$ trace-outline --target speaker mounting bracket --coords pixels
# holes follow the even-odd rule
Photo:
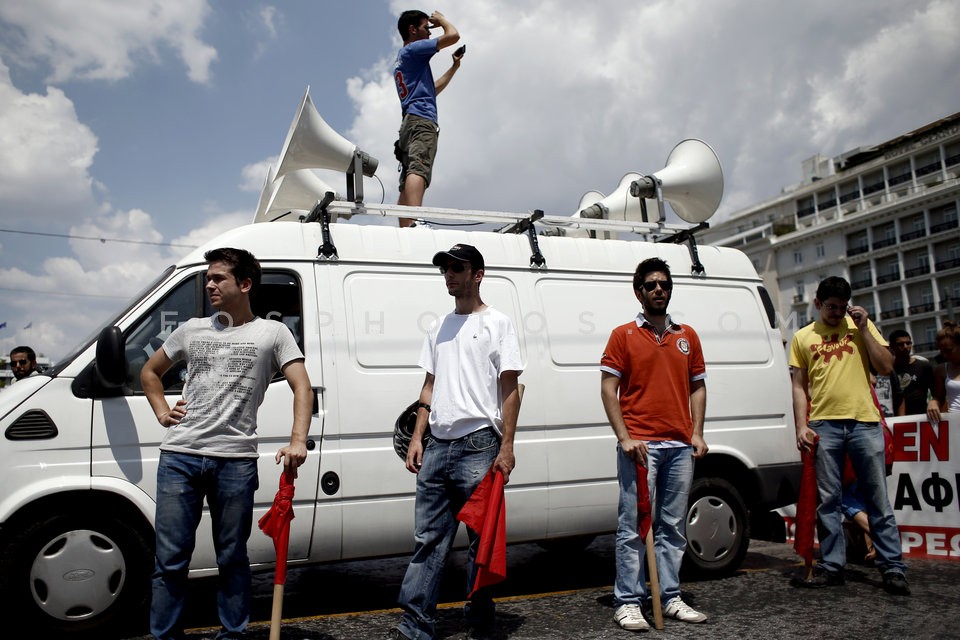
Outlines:
[[[706,276],[705,268],[699,258],[695,235],[696,232],[703,230],[709,227],[708,222],[701,222],[695,226],[688,229],[682,230],[674,234],[657,239],[656,242],[661,243],[671,243],[680,244],[686,242],[690,253],[692,262],[691,271],[692,275],[702,277]]]
[[[535,223],[544,216],[544,211],[537,209],[529,217],[525,218],[499,230],[500,233],[513,233],[515,234],[526,233],[530,242],[531,252],[530,262],[531,267],[542,268],[546,268],[546,261],[539,247],[536,230]]]
[[[319,221],[321,225],[322,243],[318,250],[317,259],[323,261],[334,261],[338,260],[338,253],[330,232],[330,213],[327,207],[336,199],[336,194],[332,192],[326,192],[323,198],[319,201],[304,220],[304,223],[314,222]]]
[[[346,173],[346,180],[347,200],[362,205],[364,196],[363,190],[364,164],[364,153],[358,149],[355,149],[351,163]]]

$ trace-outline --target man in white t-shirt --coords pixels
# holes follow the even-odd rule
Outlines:
[[[141,373],[142,387],[161,425],[167,429],[162,442],[157,475],[156,560],[153,578],[150,628],[156,640],[184,638],[181,617],[185,602],[188,569],[205,498],[209,506],[219,574],[217,605],[222,628],[217,638],[244,638],[250,613],[251,575],[246,545],[252,528],[253,497],[258,485],[257,412],[268,384],[280,370],[294,393],[291,442],[276,453],[275,459],[294,471],[306,460],[306,441],[314,397],[301,352],[286,325],[254,316],[249,299],[260,283],[261,267],[253,255],[243,249],[223,248],[207,252],[206,292],[216,313],[208,318],[193,318],[176,329],[146,363]],[[162,377],[176,361],[188,363],[183,395],[171,409],[164,393]]]
[[[425,338],[419,363],[426,373],[419,399],[417,420],[406,458],[406,468],[417,475],[415,518],[415,549],[400,590],[399,603],[404,612],[400,625],[388,636],[394,638],[434,638],[438,586],[446,558],[458,530],[457,515],[491,467],[502,473],[506,484],[515,465],[513,446],[519,406],[518,377],[523,368],[517,335],[510,318],[483,303],[479,290],[485,271],[484,258],[475,247],[461,243],[433,257],[433,264],[440,268],[449,294],[454,297],[455,310],[434,323]],[[464,606],[471,637],[480,637],[492,633],[495,606],[489,594],[481,587]],[[470,528],[468,590],[476,578],[475,559],[479,538]],[[429,425],[431,437],[424,448],[423,437]]]

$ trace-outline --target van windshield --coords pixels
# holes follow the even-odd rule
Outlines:
[[[167,268],[153,281],[132,297],[131,301],[117,314],[99,326],[72,349],[68,351],[68,355],[63,358],[54,366],[43,372],[45,375],[56,376],[82,352],[88,348],[97,338],[104,327],[111,326],[115,324],[132,309],[144,300],[148,293],[162,284],[175,271],[175,266],[171,265]]]

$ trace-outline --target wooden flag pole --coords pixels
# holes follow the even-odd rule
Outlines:
[[[653,523],[645,536],[646,552],[649,578],[651,587],[651,594],[654,619],[654,625],[657,630],[663,630],[664,626],[660,594],[658,574],[655,555],[653,533]]]

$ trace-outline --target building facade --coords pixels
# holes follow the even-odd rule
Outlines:
[[[700,243],[740,248],[752,259],[778,309],[784,340],[814,318],[813,300],[818,282],[828,275],[843,275],[852,285],[854,302],[866,308],[885,336],[895,329],[906,329],[913,338],[915,352],[928,356],[936,354],[935,335],[946,318],[956,321],[960,313],[960,223],[957,216],[960,203],[960,112],[875,146],[857,148],[830,159],[817,155],[803,163],[803,181],[775,198],[734,214],[727,220],[698,234]]]

